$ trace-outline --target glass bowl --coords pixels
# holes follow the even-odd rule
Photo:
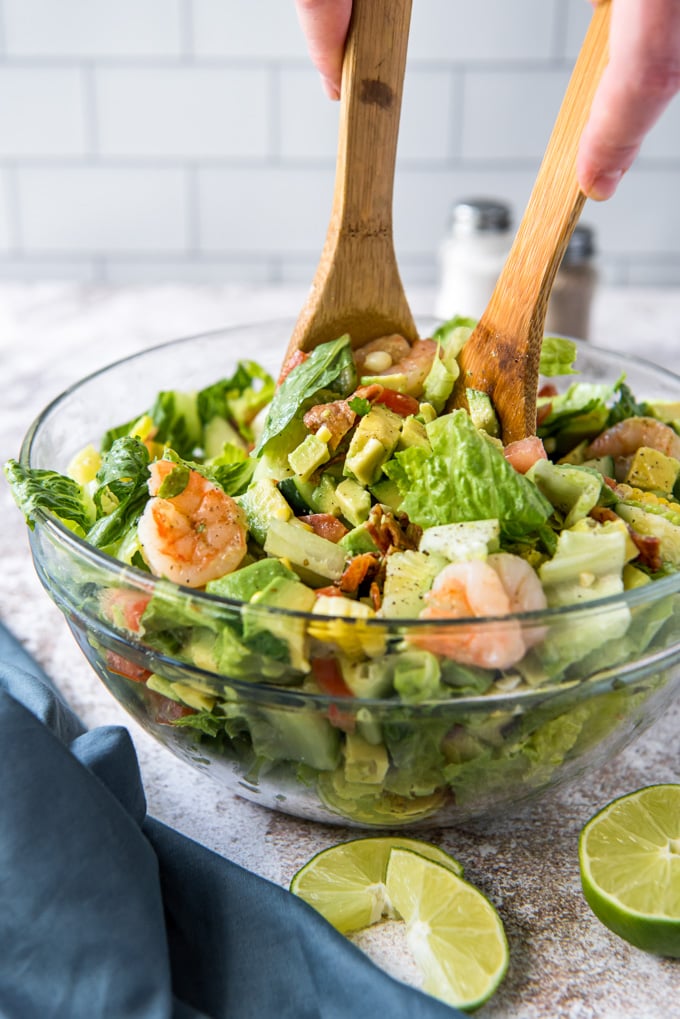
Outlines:
[[[30,539],[34,563],[44,587],[63,613],[81,649],[108,690],[141,725],[188,764],[212,775],[236,794],[273,809],[314,820],[366,828],[443,826],[519,808],[562,783],[600,766],[665,711],[680,681],[679,574],[590,603],[506,617],[427,621],[334,619],[288,609],[231,601],[157,579],[91,548],[60,523],[38,510]],[[64,471],[73,456],[89,442],[97,443],[108,427],[142,412],[162,389],[198,389],[231,372],[238,357],[254,358],[275,372],[292,329],[290,321],[227,329],[159,346],[118,362],[74,385],[46,408],[27,433],[20,456],[25,465]],[[680,378],[651,364],[580,343],[577,364],[583,381],[611,382],[624,373],[635,394],[651,399],[680,400]],[[520,669],[513,668],[492,685],[489,671],[462,666],[445,655],[448,642],[470,637],[483,642],[503,641],[517,625],[534,648]],[[415,647],[436,649],[432,697],[409,690],[409,656]],[[331,671],[340,652],[354,667],[354,695],[320,690],[308,677]],[[155,611],[139,622],[152,595]]]

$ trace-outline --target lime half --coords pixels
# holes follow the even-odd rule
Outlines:
[[[338,930],[344,934],[364,928],[384,918],[395,917],[384,885],[391,851],[396,848],[409,849],[438,864],[449,872],[461,875],[463,869],[459,862],[438,847],[422,841],[398,837],[362,837],[343,843],[318,853],[294,875],[289,889],[316,909]]]
[[[407,942],[423,977],[423,990],[457,1008],[475,1009],[492,995],[505,975],[509,960],[509,950],[502,922],[494,907],[480,891],[449,869],[405,849],[396,848],[390,853],[386,881],[387,892],[394,908],[407,924]]]
[[[579,857],[582,887],[586,899],[596,916],[611,930],[635,946],[655,954],[680,958],[680,784],[667,784],[646,787],[615,800],[590,820],[582,830],[579,843]]]

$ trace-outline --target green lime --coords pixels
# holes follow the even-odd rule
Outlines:
[[[611,930],[635,946],[655,954],[680,958],[680,784],[664,784],[646,787],[615,800],[591,819],[582,830],[579,843],[579,858],[583,893],[595,915]]]
[[[289,889],[316,909],[338,930],[343,933],[359,930],[387,917],[395,918],[384,886],[391,851],[396,848],[408,849],[438,863],[442,868],[457,874],[462,874],[462,867],[459,862],[438,847],[422,841],[395,836],[361,838],[349,841],[322,851],[316,855],[293,876]]]
[[[423,978],[423,990],[457,1008],[475,1009],[492,995],[505,975],[509,960],[509,950],[502,922],[494,907],[481,892],[450,869],[442,867],[439,863],[405,849],[395,848],[390,852],[386,880],[387,892],[393,907],[407,924],[407,942]]]

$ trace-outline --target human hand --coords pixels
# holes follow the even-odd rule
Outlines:
[[[352,0],[295,0],[299,20],[306,38],[311,58],[321,75],[323,87],[329,97],[336,100],[340,97],[341,76],[344,48],[352,7]]]
[[[613,195],[623,175],[634,162],[644,138],[672,98],[680,89],[680,0],[611,0],[610,56],[592,105],[591,113],[581,139],[576,168],[580,187],[589,198],[603,200]]]

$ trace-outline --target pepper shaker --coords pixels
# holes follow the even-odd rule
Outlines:
[[[596,250],[593,229],[585,224],[578,224],[572,235],[554,282],[546,315],[545,332],[585,340],[589,339],[592,302],[596,287],[598,275],[595,263]]]

